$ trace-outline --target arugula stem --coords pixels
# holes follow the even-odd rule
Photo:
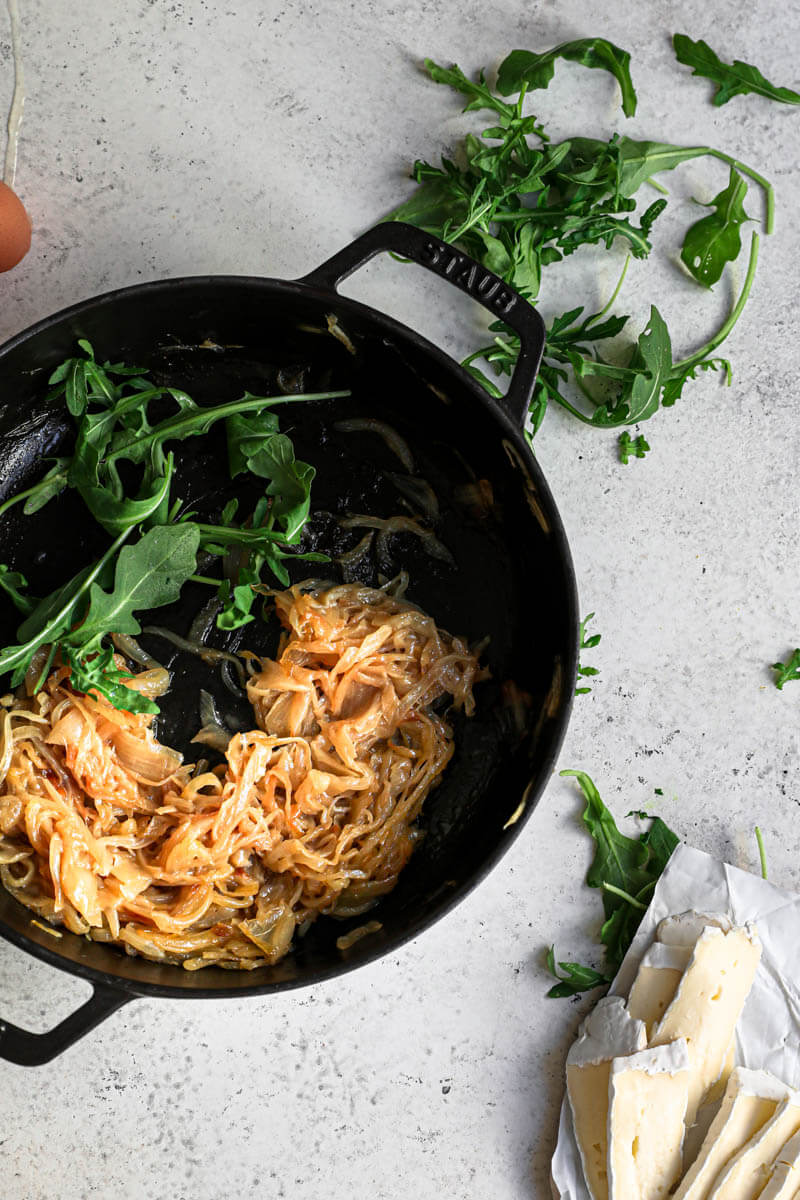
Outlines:
[[[752,285],[757,265],[759,245],[759,238],[758,233],[754,231],[751,238],[750,252],[746,276],[739,296],[728,317],[714,336],[697,351],[685,359],[673,364],[672,374],[677,375],[696,365],[704,359],[726,339],[737,322],[746,304]]]
[[[447,237],[443,239],[452,244],[456,242],[467,232],[472,228],[479,224],[481,218],[493,207],[495,200],[491,200],[487,202],[467,219],[462,224],[455,232],[448,233]]]
[[[40,691],[49,673],[58,648],[55,642],[51,644],[47,659],[37,680],[33,692],[34,695]]]
[[[585,365],[579,373],[623,381],[635,379],[639,373],[634,369],[601,362],[591,358],[583,357],[582,360]]]
[[[1,504],[0,505],[0,517],[9,509],[18,502],[26,499],[35,494],[42,489],[45,483],[50,484],[50,480],[43,479],[30,487],[16,494]]]
[[[136,444],[137,454],[141,454],[141,449],[157,443],[182,438],[192,431],[193,427],[209,425],[239,413],[259,411],[266,407],[273,407],[281,404],[340,398],[350,395],[347,390],[338,391],[269,397],[253,397],[206,409],[183,411],[171,419],[163,422],[148,434],[142,436],[134,432],[118,445],[116,449],[105,458],[106,465],[113,463],[117,458],[126,457],[132,445]]]
[[[192,582],[211,586],[218,587],[222,584],[223,580],[196,574],[189,577],[187,582]]]
[[[601,311],[590,318],[585,323],[584,328],[588,328],[603,317],[610,309],[614,303],[622,287],[631,259],[631,255],[627,254],[623,267],[615,288],[611,296]]]
[[[756,825],[755,830],[755,835],[758,847],[760,861],[761,875],[765,881],[768,877],[766,855],[765,846],[760,828]]]
[[[573,219],[569,229],[570,236],[583,227],[592,225],[597,219],[597,215],[593,214],[579,219],[567,210],[559,209],[526,209],[515,212],[505,213],[493,213],[491,221],[501,223],[522,221],[528,223],[551,223],[550,218]],[[625,218],[616,219],[610,212],[605,214],[611,226],[606,232],[615,236],[623,236],[632,244],[638,246],[645,255],[649,253],[651,246],[643,234]]]
[[[286,543],[285,536],[278,531],[272,531],[262,526],[255,528],[239,528],[226,526],[202,524],[198,523],[196,527],[200,530],[201,546],[208,541],[248,545],[253,544],[257,545],[265,540],[272,542]]]
[[[619,897],[634,907],[642,911],[646,911],[646,906],[628,893],[605,880],[602,883],[602,889]]]
[[[664,195],[669,195],[669,190],[652,176],[646,179],[645,182],[655,189],[655,190]]]
[[[550,386],[545,379],[540,376],[537,382],[540,385],[547,391],[551,398],[568,411],[579,420],[586,424],[592,425],[593,421],[570,403],[555,389]]]

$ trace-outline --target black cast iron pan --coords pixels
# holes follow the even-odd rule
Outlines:
[[[138,996],[206,998],[264,994],[327,980],[395,949],[453,907],[497,861],[525,823],[547,782],[567,723],[574,689],[578,624],[574,575],[564,531],[548,487],[521,431],[543,346],[543,324],[537,313],[502,281],[444,243],[412,227],[396,223],[379,225],[303,279],[293,282],[247,277],[197,277],[140,285],[94,298],[45,320],[0,348],[0,499],[39,478],[42,457],[69,447],[70,428],[61,408],[44,401],[48,374],[85,337],[100,357],[143,365],[156,380],[185,388],[201,403],[289,389],[350,388],[352,398],[279,410],[299,456],[317,467],[307,545],[336,557],[363,535],[342,529],[335,518],[349,512],[387,516],[408,511],[391,475],[405,471],[381,438],[370,432],[343,433],[334,426],[345,417],[379,418],[396,428],[414,453],[414,471],[432,486],[442,509],[435,533],[452,553],[454,565],[430,557],[416,537],[401,533],[389,541],[389,561],[364,560],[356,569],[367,584],[402,566],[410,575],[409,596],[452,632],[489,641],[486,656],[493,677],[477,689],[478,714],[468,722],[456,718],[457,751],[443,783],[429,798],[422,818],[425,835],[395,889],[371,914],[382,928],[341,952],[335,940],[366,917],[343,923],[321,918],[280,964],[246,973],[212,968],[193,973],[147,961],[65,932],[58,940],[31,921],[31,914],[0,887],[0,935],[38,958],[92,982],[95,994],[52,1031],[39,1036],[0,1021],[0,1057],[31,1066],[50,1060],[118,1007]],[[374,255],[388,249],[427,267],[474,297],[521,336],[521,354],[505,399],[495,401],[461,368],[423,337],[372,308],[337,295],[337,284]],[[24,570],[36,595],[104,549],[103,535],[69,493],[28,519],[11,509],[0,527],[0,560]],[[199,725],[197,692],[206,687],[229,713],[237,705],[215,671],[155,637],[142,643],[172,669],[175,682],[159,719],[159,737],[198,758],[189,740]],[[216,514],[230,493],[222,438],[186,442],[175,493],[201,512]],[[158,611],[157,621],[183,635],[208,594],[194,584],[174,607]],[[260,622],[245,629],[241,644],[269,654],[278,629]],[[3,644],[14,640],[15,613],[0,608]],[[336,565],[315,570],[336,579]]]

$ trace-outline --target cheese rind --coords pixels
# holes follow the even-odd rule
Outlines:
[[[663,919],[657,927],[656,938],[659,943],[688,948],[693,948],[706,927],[716,927],[728,933],[734,926],[727,914],[710,914],[692,911],[688,911],[670,916]]]
[[[800,1131],[800,1093],[794,1091],[788,1099],[782,1102],[773,1116],[729,1162],[719,1175],[709,1196],[709,1200],[753,1200],[761,1194],[767,1181],[771,1166],[787,1141]]]
[[[649,1037],[674,997],[685,969],[691,957],[690,947],[669,945],[654,941],[643,957],[629,994],[628,1009],[631,1016],[645,1023]]]
[[[785,1163],[781,1163],[776,1166],[765,1189],[759,1195],[759,1200],[795,1200],[796,1195],[800,1192],[800,1170],[794,1168]]]
[[[769,1180],[764,1190],[759,1196],[759,1200],[792,1200],[800,1190],[800,1132],[787,1142],[775,1158]]]
[[[692,1124],[703,1099],[722,1074],[736,1025],[751,987],[761,954],[761,945],[753,925],[726,931],[707,925],[698,939],[675,996],[651,1036],[650,1045],[663,1045],[682,1037],[688,1040],[692,1067],[686,1120],[688,1126]]]
[[[675,1195],[674,1200],[706,1200],[716,1180],[725,1166],[740,1149],[747,1144],[775,1113],[779,1105],[792,1094],[792,1089],[768,1072],[737,1067],[732,1072],[721,1104],[696,1157]]]
[[[667,1195],[681,1173],[684,1125],[691,1075],[689,1054],[686,1041],[681,1039],[666,1045],[648,1049],[627,1057],[614,1059],[610,1070],[608,1124],[608,1164],[609,1200],[656,1200]]]
[[[634,1054],[646,1047],[647,1037],[644,1024],[630,1017],[622,997],[606,997],[600,1000],[583,1024],[579,1037],[570,1049],[567,1060],[567,1090],[575,1134],[588,1187],[593,1200],[608,1200],[607,1157],[607,1123],[610,1073],[612,1061],[617,1056]]]

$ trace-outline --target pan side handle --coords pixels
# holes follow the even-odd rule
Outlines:
[[[52,1029],[42,1034],[35,1034],[11,1023],[0,1020],[0,1058],[21,1066],[39,1066],[49,1062],[89,1032],[133,997],[122,991],[99,984],[94,984],[93,995],[80,1007]]]
[[[335,291],[339,283],[380,252],[390,251],[409,259],[447,280],[474,299],[513,330],[520,337],[520,351],[506,395],[498,402],[504,406],[510,418],[521,425],[525,420],[545,344],[545,327],[543,319],[530,303],[502,279],[444,241],[411,225],[400,222],[385,222],[369,230],[303,278],[299,282]]]

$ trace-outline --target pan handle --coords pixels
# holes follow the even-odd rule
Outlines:
[[[545,343],[545,326],[541,317],[528,301],[496,275],[436,236],[403,222],[385,222],[374,227],[297,282],[336,291],[337,285],[379,252],[392,251],[409,259],[449,281],[476,300],[513,330],[520,337],[520,352],[506,395],[501,401],[511,419],[522,425],[527,413]]]
[[[11,1023],[0,1020],[0,1058],[22,1066],[40,1066],[52,1060],[94,1028],[133,997],[119,990],[95,983],[93,995],[74,1012],[51,1030],[41,1034],[32,1033]]]

